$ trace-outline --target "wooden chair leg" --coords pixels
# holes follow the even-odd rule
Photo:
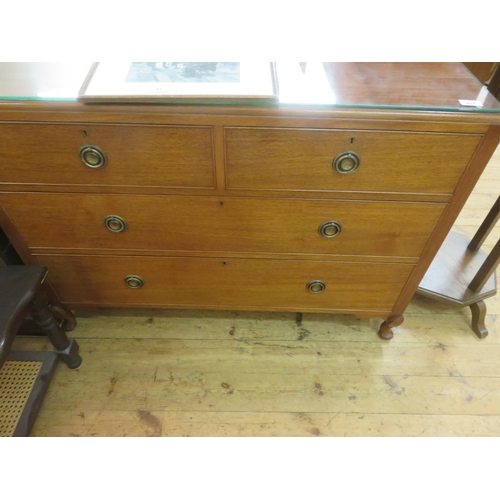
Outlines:
[[[75,328],[76,324],[76,320],[74,315],[70,312],[60,307],[55,306],[51,304],[48,305],[50,309],[56,317],[62,320],[61,327],[65,332],[71,331]]]
[[[79,354],[79,346],[75,339],[69,339],[64,331],[58,323],[49,305],[48,297],[45,291],[41,289],[32,301],[30,305],[31,314],[40,327],[47,335],[50,341],[54,347],[54,351],[60,360],[64,362],[71,369],[77,368],[82,364],[82,359]]]
[[[485,326],[485,318],[487,309],[485,304],[482,300],[472,304],[471,303],[470,307],[472,314],[472,320],[471,325],[474,332],[480,339],[484,338],[488,335],[488,331]]]
[[[11,350],[11,346],[16,335],[22,323],[23,319],[23,315],[26,308],[21,308],[12,316],[7,324],[7,326],[0,336],[0,370],[7,359],[9,354]]]

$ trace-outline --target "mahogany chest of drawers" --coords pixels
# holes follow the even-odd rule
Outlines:
[[[69,102],[0,102],[0,223],[24,260],[49,267],[49,283],[63,304],[69,308],[102,307],[195,308],[347,313],[384,319],[379,336],[390,339],[392,326],[400,324],[408,303],[500,139],[500,114],[434,109],[430,104],[417,111],[397,104],[385,108],[308,105],[98,105]],[[455,85],[475,89],[481,86],[457,64],[440,68],[457,74]]]

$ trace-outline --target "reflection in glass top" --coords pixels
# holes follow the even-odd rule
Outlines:
[[[72,101],[76,100],[79,90],[87,75],[92,64],[91,62],[49,63],[24,63],[0,63],[0,99],[15,100],[53,100]]]
[[[300,105],[394,109],[415,109],[472,112],[500,112],[500,104],[464,66],[458,63],[364,63],[278,62],[275,67],[279,88],[279,96],[277,101],[250,104],[263,106]],[[0,100],[8,101],[23,100],[75,101],[92,64],[91,62],[72,62],[68,63],[0,63]],[[220,100],[225,104],[242,104],[229,100]],[[193,104],[206,104],[201,97]]]

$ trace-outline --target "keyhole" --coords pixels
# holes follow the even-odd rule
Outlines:
[[[88,134],[86,130],[81,131],[83,132],[83,135],[86,139],[88,136]]]
[[[223,207],[224,206],[224,202],[220,202],[220,206]]]
[[[350,144],[353,144],[354,142],[354,138],[351,138],[350,140]]]

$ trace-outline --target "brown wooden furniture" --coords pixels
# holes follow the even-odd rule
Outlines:
[[[46,268],[36,266],[14,265],[5,266],[1,265],[0,270],[0,385],[0,436],[28,436],[35,421],[54,372],[57,360],[61,360],[70,368],[78,368],[82,362],[76,340],[69,339],[57,320],[49,302],[43,282],[47,273]],[[54,352],[11,351],[12,343],[24,320],[27,313],[30,313],[41,329],[47,336],[55,348]],[[70,317],[70,321],[74,322],[74,318]]]
[[[0,228],[0,266],[5,265],[22,265],[23,263],[17,254],[15,250],[3,231]]]
[[[57,321],[49,303],[48,297],[42,284],[47,274],[47,269],[43,267],[20,265],[22,266],[0,266],[0,273],[0,318],[0,369],[8,357],[15,336],[22,323],[27,312],[31,314],[48,337],[54,348],[58,358],[70,368],[76,368],[81,365],[82,360],[78,353],[79,349],[76,339],[69,339]]]
[[[306,92],[302,81],[295,100],[293,91],[297,82],[277,64],[281,101],[276,105],[124,105],[84,104],[72,101],[31,101],[12,96],[0,104],[0,224],[26,263],[47,265],[54,292],[68,308],[109,306],[262,310],[341,313],[383,318],[379,336],[391,339],[393,326],[401,325],[407,305],[500,140],[500,104],[487,94],[482,109],[463,107],[457,99],[475,100],[482,86],[460,63],[323,63],[321,85]],[[323,103],[322,96],[326,85],[329,94]]]
[[[500,217],[500,196],[476,233],[472,240],[461,234],[450,232],[418,288],[418,293],[443,302],[463,306],[470,306],[472,313],[472,329],[480,339],[489,335],[485,325],[486,306],[484,300],[496,294],[497,290],[495,270],[500,262],[500,239],[489,254],[479,249],[483,244]]]
[[[500,96],[500,62],[465,62],[464,64],[482,84],[487,86],[490,93],[498,99]]]

